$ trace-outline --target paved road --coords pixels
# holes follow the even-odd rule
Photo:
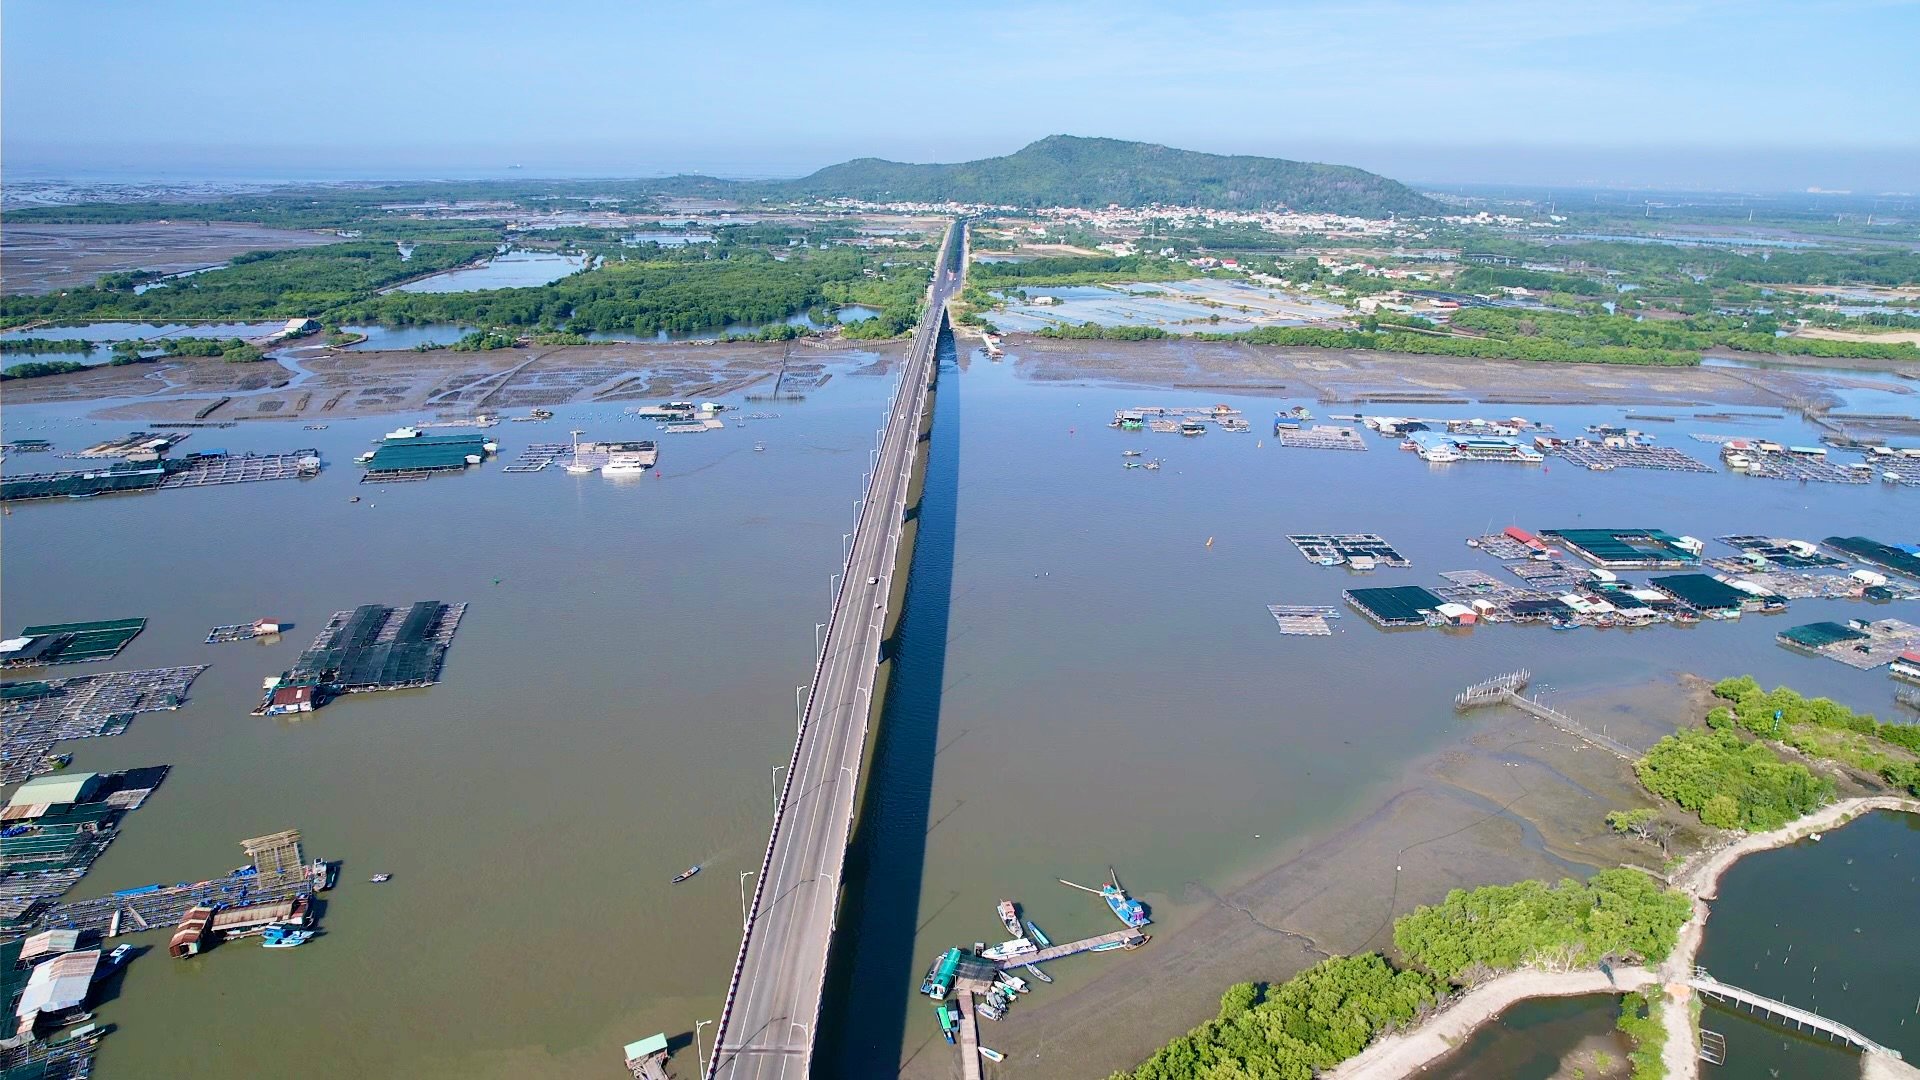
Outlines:
[[[906,358],[851,546],[851,552],[802,722],[765,861],[758,876],[727,1005],[718,1025],[709,1076],[729,1080],[798,1080],[808,1076],[844,862],[865,748],[868,718],[911,474],[947,298],[960,288],[961,225],[954,226],[937,267],[929,303]]]

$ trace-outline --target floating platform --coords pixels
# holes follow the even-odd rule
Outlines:
[[[1868,670],[1889,664],[1904,653],[1920,649],[1920,627],[1895,619],[1877,621],[1851,620],[1845,624],[1825,622],[1792,627],[1776,636],[1780,643],[1802,649],[1860,670]]]
[[[1831,536],[1822,541],[1826,547],[1843,552],[1865,562],[1920,581],[1920,555],[1861,536],[1845,537]]]
[[[1317,425],[1307,429],[1289,428],[1276,423],[1275,434],[1282,446],[1293,448],[1362,451],[1370,449],[1362,437],[1354,428]]]
[[[1660,446],[1608,446],[1585,443],[1562,443],[1554,447],[1550,453],[1593,471],[1611,471],[1617,469],[1637,469],[1673,472],[1712,473],[1711,467],[1676,449]]]
[[[104,937],[109,929],[116,929],[121,936],[153,930],[172,930],[192,907],[203,906],[218,908],[284,901],[311,894],[314,886],[308,863],[304,859],[298,830],[289,830],[241,842],[250,862],[230,873],[197,882],[168,885],[157,884],[120,890],[106,896],[57,904],[41,905],[29,910],[14,927],[28,932],[53,927],[70,928]]]
[[[1417,586],[1402,586],[1389,588],[1348,589],[1343,595],[1350,604],[1380,626],[1390,628],[1426,625],[1435,618],[1444,600],[1428,590]]]
[[[1640,528],[1620,529],[1582,529],[1543,529],[1541,536],[1559,543],[1569,551],[1592,564],[1607,569],[1687,569],[1699,563],[1698,555],[1684,547],[1680,538],[1659,529]]]
[[[164,489],[171,489],[310,477],[318,474],[323,466],[320,452],[312,447],[282,453],[229,455],[196,455],[188,458],[184,468],[169,473],[158,486]]]
[[[1267,609],[1275,620],[1282,634],[1294,636],[1330,636],[1333,632],[1327,620],[1340,617],[1338,610],[1332,606],[1313,605],[1269,605]]]
[[[285,673],[271,682],[255,715],[313,711],[328,697],[343,694],[432,686],[439,681],[446,654],[468,605],[425,600],[406,607],[371,605],[334,613],[314,641]],[[305,689],[304,695],[287,693]]]
[[[36,806],[28,802],[9,808],[8,836],[0,849],[0,921],[14,922],[36,904],[57,898],[79,881],[117,835],[124,815],[138,808],[166,778],[170,767],[162,765],[107,774],[74,773],[48,777],[40,782],[58,789],[48,794],[75,801]],[[20,788],[31,799],[35,784]]]
[[[1372,565],[1401,568],[1412,566],[1410,562],[1378,534],[1290,534],[1286,537],[1308,561],[1329,565],[1353,564],[1359,562],[1358,568],[1367,568],[1368,564],[1362,560],[1371,560]]]
[[[176,709],[185,701],[189,686],[207,666],[196,665],[0,684],[0,784],[13,784],[54,769],[47,757],[54,744],[64,740],[111,736],[125,730],[137,713]]]
[[[101,661],[112,658],[143,630],[146,623],[144,617],[114,620],[35,625],[24,628],[19,636],[0,644],[0,665],[9,668]]]

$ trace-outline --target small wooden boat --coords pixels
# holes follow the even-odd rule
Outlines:
[[[683,883],[700,872],[701,866],[696,864],[690,867],[673,878],[671,883],[676,884]]]
[[[976,1047],[984,1058],[990,1061],[999,1062],[1004,1060],[1004,1055],[1000,1052],[994,1049],[983,1046]]]

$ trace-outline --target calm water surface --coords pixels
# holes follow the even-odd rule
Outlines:
[[[1823,837],[1743,859],[1722,878],[1698,962],[1720,979],[1843,1022],[1912,1060],[1920,1057],[1920,918],[1920,814],[1875,813]],[[1775,1075],[1840,1080],[1858,1077],[1858,1056],[1816,1035],[1804,1035],[1710,1002],[1700,1024],[1726,1035],[1730,1060],[1717,1074],[1729,1080],[1763,1080]]]
[[[1583,997],[1534,999],[1519,1002],[1495,1019],[1475,1030],[1458,1049],[1420,1073],[1431,1080],[1546,1080],[1571,1073],[1563,1064],[1584,1070],[1582,1075],[1596,1078],[1626,1076],[1631,1069],[1625,1058],[1632,1045],[1614,1027],[1620,1011],[1619,998],[1609,994]],[[1613,1067],[1599,1071],[1596,1051],[1609,1055]]]
[[[398,286],[396,291],[431,293],[463,292],[493,289],[531,287],[548,284],[580,269],[585,263],[585,257],[548,252],[526,251],[510,251],[496,256],[483,265],[447,271]]]
[[[141,716],[125,736],[70,746],[86,770],[172,762],[177,770],[75,893],[198,878],[237,864],[240,838],[292,826],[346,866],[315,945],[289,954],[225,946],[190,964],[143,956],[100,1018],[115,1026],[100,1076],[614,1076],[621,1042],[714,1016],[738,939],[735,883],[765,845],[771,772],[791,747],[793,707],[888,383],[844,376],[773,421],[662,442],[662,480],[503,474],[494,463],[463,476],[389,487],[357,486],[351,457],[406,416],[335,423],[324,433],[269,423],[195,435],[237,451],[319,444],[331,467],[315,480],[16,507],[6,526],[6,624],[144,614],[152,623],[111,669],[212,662],[181,712]],[[1915,540],[1915,492],[1689,475],[1472,464],[1432,467],[1369,436],[1369,453],[1285,450],[1263,432],[1186,438],[1106,429],[1114,408],[1231,402],[1262,419],[1287,402],[1228,394],[1028,383],[980,359],[945,376],[938,418],[953,492],[950,551],[916,571],[906,617],[916,621],[917,683],[890,781],[910,785],[899,815],[918,835],[866,862],[863,890],[894,907],[857,985],[855,1023],[899,1035],[846,1050],[859,1074],[885,1074],[934,1024],[911,995],[927,957],[948,945],[992,938],[995,900],[1013,896],[1058,941],[1112,928],[1103,905],[1054,881],[1095,879],[1112,863],[1170,933],[1199,911],[1173,899],[1189,881],[1223,889],[1281,859],[1301,835],[1364,812],[1399,768],[1463,730],[1449,700],[1460,685],[1523,664],[1562,690],[1612,686],[1688,669],[1714,678],[1746,672],[1883,713],[1892,706],[1887,678],[1782,650],[1773,635],[1793,623],[1870,614],[1920,621],[1920,606],[1801,602],[1787,616],[1678,628],[1556,634],[1534,626],[1384,633],[1349,612],[1329,639],[1278,636],[1265,604],[1339,602],[1350,575],[1308,564],[1284,539],[1290,531],[1380,531],[1415,562],[1363,583],[1435,585],[1439,570],[1498,567],[1461,540],[1505,526],[1651,525],[1706,538],[1734,532]],[[300,722],[249,717],[262,677],[282,670],[334,609],[428,598],[471,601],[442,685],[423,692],[351,696]],[[546,425],[501,424],[502,457],[578,426],[593,435],[652,434],[611,407],[575,407]],[[64,422],[70,411],[9,408],[7,433],[75,443],[132,426]],[[1662,440],[1711,461],[1689,429],[1810,440],[1798,422],[1657,424]],[[207,627],[266,615],[299,624],[278,645],[199,645]],[[1439,416],[1525,412],[1573,431],[1624,410],[1428,406]],[[1083,958],[1054,965],[1058,994],[1115,960]],[[1121,469],[1123,447],[1166,459],[1160,472]],[[665,879],[696,860],[709,871],[675,889]]]

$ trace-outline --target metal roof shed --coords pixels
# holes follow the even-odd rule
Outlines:
[[[72,952],[76,949],[80,931],[73,929],[56,929],[41,932],[25,939],[18,958],[20,962],[32,963],[44,958]]]
[[[22,994],[16,1015],[24,1020],[38,1013],[56,1013],[81,1006],[86,1000],[101,953],[97,949],[84,952],[69,953],[35,968]]]
[[[86,772],[82,773],[66,773],[37,777],[22,784],[9,799],[8,806],[60,804],[71,804],[83,801],[98,785],[98,774]]]

